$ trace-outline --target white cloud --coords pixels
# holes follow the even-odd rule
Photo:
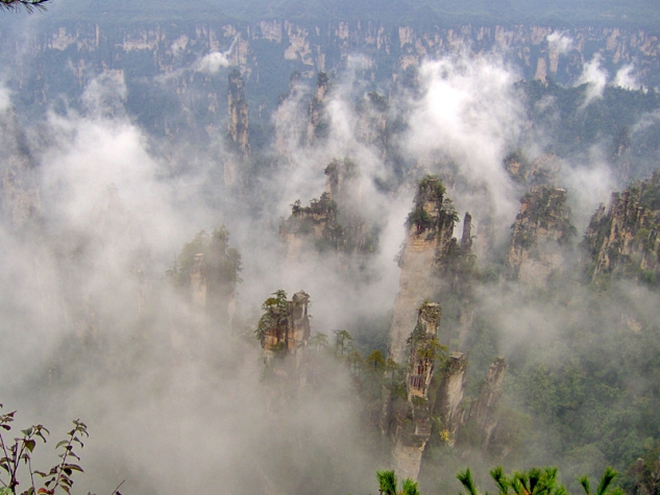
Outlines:
[[[635,67],[631,64],[626,64],[618,70],[612,83],[615,86],[630,90],[637,90],[642,88],[642,85],[637,82],[636,78],[633,73]]]
[[[221,68],[225,68],[231,65],[230,57],[238,38],[236,37],[228,49],[223,52],[212,52],[206,55],[196,62],[194,66],[194,71],[210,74],[217,74]]]
[[[89,115],[100,117],[104,115],[109,116],[109,115],[116,116],[125,114],[123,106],[128,93],[123,70],[106,70],[89,82],[83,93],[82,98],[85,108]]]
[[[454,166],[450,173],[457,175],[457,181],[467,184],[467,188],[454,198],[459,211],[469,210],[477,219],[492,218],[498,222],[506,222],[515,215],[518,205],[512,183],[502,165],[503,156],[520,134],[524,120],[524,114],[520,99],[514,89],[514,82],[519,79],[517,73],[496,57],[483,57],[476,59],[461,57],[423,63],[420,69],[421,82],[426,91],[422,99],[414,106],[410,121],[410,132],[407,138],[406,146],[410,154],[423,162],[434,154],[444,157],[432,159],[440,169],[427,170],[432,173],[443,172],[442,167]]]
[[[549,44],[551,49],[561,54],[566,54],[572,49],[573,45],[573,40],[567,35],[563,32],[558,32],[556,31],[547,36],[547,40]]]
[[[228,67],[230,63],[227,52],[213,52],[208,54],[198,61],[198,62],[195,66],[196,71],[210,74],[214,74],[218,73],[220,69]]]
[[[601,68],[601,62],[602,58],[600,54],[596,53],[592,59],[584,65],[582,74],[578,80],[577,85],[587,84],[588,86],[585,100],[581,107],[583,108],[589,105],[593,100],[602,98],[605,87],[607,83],[608,77],[607,71]]]
[[[11,105],[11,98],[9,90],[2,84],[0,87],[0,112],[3,112],[8,109]]]
[[[608,203],[611,194],[617,187],[616,181],[606,159],[598,154],[598,150],[593,150],[589,160],[585,163],[571,164],[563,169],[563,182],[568,192],[568,198],[571,208],[574,222],[578,232],[585,232],[591,217],[600,203]]]

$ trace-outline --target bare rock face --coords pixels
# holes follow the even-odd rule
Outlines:
[[[518,280],[525,284],[543,286],[552,272],[561,269],[563,263],[562,248],[576,232],[570,221],[570,210],[566,204],[566,193],[564,189],[546,186],[533,187],[521,200],[521,208],[514,224],[512,238],[506,261],[510,271],[510,278]]]
[[[405,403],[394,406],[395,423],[392,456],[393,469],[404,478],[417,479],[421,465],[423,453],[432,431],[431,412],[432,408],[429,399],[430,386],[432,382],[436,357],[439,348],[437,337],[441,316],[441,307],[435,303],[425,303],[419,308],[417,324],[409,339],[410,347],[409,351],[406,378],[406,387],[407,399]]]
[[[20,230],[39,220],[41,205],[40,194],[32,176],[32,161],[25,136],[16,119],[15,111],[11,108],[0,110],[0,142],[3,152],[0,162],[0,172],[2,176],[2,213],[7,226],[14,231]]]
[[[286,402],[293,398],[298,390],[302,390],[306,386],[308,378],[314,373],[308,365],[306,350],[310,336],[309,295],[302,290],[294,294],[289,301],[285,290],[278,290],[261,305],[264,313],[260,319],[256,332],[263,351],[264,372],[273,377],[278,377],[271,387],[267,397],[267,408],[270,413],[277,414]]]
[[[316,140],[327,136],[329,125],[328,117],[326,113],[327,96],[329,89],[329,82],[328,75],[324,72],[319,72],[317,78],[317,82],[315,94],[309,106],[309,123],[307,133],[307,139],[308,143],[312,143]]]
[[[175,286],[180,288],[187,292],[192,306],[213,320],[222,323],[227,329],[231,331],[235,308],[236,288],[239,279],[238,274],[241,268],[241,257],[237,250],[229,246],[229,232],[223,227],[214,230],[210,235],[204,231],[199,232],[191,242],[185,245],[175,264],[167,273]]]
[[[440,423],[438,433],[449,445],[453,447],[457,438],[459,429],[463,420],[463,410],[461,407],[465,386],[465,372],[467,364],[467,356],[459,352],[453,352],[450,356],[446,368],[442,371],[440,385],[436,393],[436,398],[433,411],[435,416],[439,419]]]
[[[280,223],[280,236],[287,250],[288,259],[298,259],[305,248],[319,252],[332,251],[344,253],[367,253],[374,250],[375,236],[360,213],[362,199],[356,180],[359,174],[358,165],[346,157],[344,160],[333,160],[326,168],[326,190],[319,199],[313,199],[308,207],[302,206],[299,200],[292,205],[292,215]]]
[[[232,155],[225,167],[225,183],[231,184],[235,181],[237,163],[249,157],[251,150],[249,139],[249,116],[248,105],[245,95],[244,82],[238,69],[233,69],[228,76],[228,127],[229,147]]]
[[[341,160],[335,159],[327,165],[324,171],[326,178],[326,191],[330,197],[339,203],[345,203],[358,200],[359,191],[356,190],[355,180],[358,176],[359,172],[357,164],[348,158]]]
[[[391,350],[391,358],[400,364],[404,358],[405,343],[410,329],[415,326],[416,310],[425,299],[430,299],[436,290],[439,282],[435,274],[438,261],[446,255],[457,242],[452,236],[456,219],[455,212],[449,210],[444,196],[445,190],[439,178],[428,176],[420,181],[414,203],[414,208],[408,219],[408,232],[399,263],[401,269],[400,282],[400,290],[395,301],[393,318],[390,332]]]
[[[388,103],[384,97],[375,92],[370,92],[357,104],[357,122],[355,130],[357,139],[366,144],[374,147],[381,152],[381,157],[385,158],[387,144]]]
[[[275,129],[275,148],[280,156],[291,163],[291,157],[307,137],[307,122],[300,122],[299,116],[303,114],[306,109],[305,93],[301,88],[300,80],[301,76],[299,71],[294,71],[290,77],[289,90],[287,94],[281,95],[278,100],[278,106],[273,120]]]
[[[408,402],[414,397],[428,400],[428,390],[433,376],[436,353],[437,337],[441,318],[441,309],[439,304],[433,303],[425,303],[419,308],[417,325],[409,338],[410,346],[406,382]]]
[[[604,276],[611,275],[637,278],[652,285],[656,285],[660,271],[660,243],[658,236],[660,229],[660,173],[656,172],[648,180],[636,182],[622,193],[613,193],[608,208],[601,205],[591,219],[585,236],[584,245],[587,249],[589,274],[594,282]]]
[[[235,69],[228,75],[228,130],[231,141],[239,152],[247,157],[250,153],[249,134],[249,117],[248,106],[245,94],[244,83],[239,71]]]
[[[303,249],[310,243],[319,250],[326,248],[338,249],[341,244],[341,230],[337,218],[338,214],[337,204],[328,193],[323,193],[319,199],[312,200],[309,206],[302,206],[299,200],[293,204],[291,216],[280,223],[280,236],[287,249],[287,257],[294,260],[299,258]]]
[[[470,254],[472,251],[473,240],[472,233],[472,217],[469,212],[466,212],[464,217],[463,224],[463,231],[461,239],[461,252],[464,254]]]
[[[521,153],[516,152],[509,155],[504,161],[505,168],[511,177],[517,182],[531,186],[550,185],[555,185],[561,168],[561,160],[553,153],[543,153],[531,162]]]
[[[507,366],[504,358],[500,356],[491,364],[485,380],[481,386],[477,399],[473,404],[470,410],[468,420],[482,437],[482,449],[486,452],[491,437],[497,425],[497,421],[496,410],[498,402],[502,394],[502,385],[504,378],[504,374]]]

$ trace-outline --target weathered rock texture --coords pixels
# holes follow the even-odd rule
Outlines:
[[[309,107],[309,121],[307,133],[307,139],[308,143],[312,143],[316,140],[320,138],[326,137],[329,129],[329,118],[326,112],[326,108],[329,86],[328,75],[324,72],[318,72],[316,90]]]
[[[660,243],[658,236],[660,229],[660,173],[656,172],[645,181],[638,181],[622,193],[613,193],[608,208],[601,204],[591,219],[584,240],[584,245],[587,250],[589,263],[588,268],[592,280],[596,281],[601,277],[609,275],[639,278],[648,283],[655,285],[660,274]]]
[[[572,84],[578,80],[585,66],[598,52],[602,68],[614,75],[625,64],[634,64],[637,80],[648,88],[660,86],[660,38],[653,30],[582,27],[559,31],[547,26],[522,25],[510,26],[480,26],[476,24],[449,27],[427,24],[417,26],[384,24],[376,21],[330,21],[319,24],[297,20],[273,19],[249,23],[229,22],[221,16],[204,22],[157,23],[153,22],[107,23],[102,18],[93,22],[45,20],[45,29],[28,32],[22,46],[29,46],[30,58],[20,49],[8,53],[6,65],[11,68],[7,85],[20,91],[22,101],[33,108],[46,108],[64,93],[72,100],[76,99],[88,84],[109,68],[122,71],[130,96],[125,103],[129,114],[138,116],[141,126],[171,138],[191,128],[184,138],[222,135],[225,127],[225,86],[218,81],[226,76],[224,67],[217,71],[196,70],[193,63],[209,54],[224,54],[231,66],[238,67],[248,89],[252,114],[266,117],[270,115],[280,93],[286,90],[291,71],[298,71],[302,80],[311,82],[320,70],[330,74],[346,67],[349,58],[356,53],[367,54],[371,63],[359,73],[363,79],[385,84],[405,77],[406,70],[424,60],[468,50],[475,54],[503,52],[511,63],[520,67],[525,79],[552,77],[561,84]],[[0,33],[8,47],[15,40],[10,28]],[[547,38],[563,37],[565,43],[556,43]],[[170,93],[163,99],[164,87]]]
[[[514,224],[511,242],[506,261],[510,271],[510,277],[529,285],[543,286],[553,271],[561,270],[563,263],[562,248],[576,232],[570,221],[570,210],[566,204],[566,193],[564,189],[546,186],[533,187],[521,200],[521,208]]]
[[[318,252],[331,251],[346,253],[364,253],[373,251],[376,240],[374,234],[360,214],[361,195],[356,180],[359,173],[358,166],[348,158],[341,160],[333,160],[326,168],[326,190],[319,199],[313,199],[308,207],[302,207],[300,201],[293,203],[291,216],[280,223],[280,236],[287,250],[288,259],[298,259],[305,248]]]
[[[18,231],[30,225],[34,225],[39,221],[41,207],[40,194],[33,172],[32,160],[25,135],[17,121],[15,113],[11,107],[0,111],[0,146],[3,151],[0,161],[0,171],[2,178],[1,200],[4,222],[11,230]]]
[[[307,102],[305,98],[307,95],[301,86],[300,81],[300,72],[294,71],[290,77],[288,94],[281,94],[278,99],[278,106],[274,113],[275,141],[275,147],[279,156],[288,161],[290,165],[293,165],[291,158],[304,142],[307,136],[308,126],[306,122],[300,122],[300,116],[307,110],[305,106]]]
[[[398,363],[403,362],[405,344],[411,328],[415,328],[416,310],[425,299],[431,299],[438,288],[439,280],[435,272],[440,260],[449,254],[456,245],[456,240],[452,238],[456,218],[454,212],[448,210],[444,195],[446,190],[438,178],[427,176],[419,184],[414,203],[414,208],[408,219],[408,232],[399,263],[401,269],[400,280],[400,290],[395,301],[393,318],[390,332],[391,358]]]
[[[291,216],[280,224],[280,236],[286,247],[288,258],[294,260],[299,258],[303,249],[311,243],[311,247],[321,251],[326,247],[337,249],[341,243],[341,229],[338,223],[337,204],[328,193],[323,193],[319,199],[313,199],[308,207],[302,207],[299,200],[293,204]]]
[[[507,366],[503,357],[498,357],[491,365],[487,374],[486,379],[480,388],[478,396],[470,409],[468,420],[472,427],[476,429],[482,440],[482,449],[486,451],[492,435],[497,425],[496,407],[502,394],[502,385],[504,378],[504,374]]]
[[[238,69],[233,69],[228,76],[228,119],[227,123],[229,142],[229,148],[232,155],[225,166],[225,184],[232,184],[236,176],[236,166],[243,160],[249,157],[251,150],[249,139],[249,117],[248,104],[245,95],[244,82]]]
[[[541,79],[547,74],[559,79],[568,74],[580,75],[584,62],[590,60],[594,50],[603,46],[603,63],[623,62],[628,63],[638,60],[646,74],[656,67],[659,41],[655,32],[643,29],[633,30],[628,29],[581,27],[563,31],[565,38],[571,40],[571,50],[560,53],[558,44],[548,42],[547,38],[555,29],[545,26],[521,25],[512,27],[468,25],[447,28],[430,26],[419,29],[404,25],[389,29],[377,22],[331,22],[318,26],[286,20],[265,20],[249,25],[230,24],[222,22],[196,26],[189,30],[184,41],[180,32],[161,26],[127,27],[121,30],[110,30],[98,25],[54,28],[41,39],[38,48],[42,50],[63,51],[72,48],[86,52],[100,50],[109,42],[123,52],[153,51],[158,54],[156,64],[164,70],[171,69],[175,62],[173,55],[174,50],[186,52],[199,47],[205,50],[217,48],[222,41],[237,39],[230,57],[232,64],[249,67],[252,78],[264,77],[260,64],[258,42],[264,42],[277,50],[280,60],[294,61],[311,70],[330,70],[331,58],[338,56],[346,57],[360,47],[368,48],[376,54],[394,56],[402,68],[417,62],[423,57],[461,49],[467,46],[479,52],[494,48],[508,51],[520,61],[529,73]],[[72,71],[79,67],[74,63]]]
[[[505,159],[504,164],[507,171],[515,181],[524,184],[531,186],[539,186],[544,185],[555,186],[562,166],[561,160],[553,153],[543,153],[531,162],[521,153],[512,153]]]
[[[196,235],[192,242],[185,245],[175,264],[168,272],[175,285],[189,293],[192,306],[227,328],[231,330],[235,307],[236,286],[239,279],[238,274],[241,267],[240,255],[237,250],[229,246],[229,233],[222,227],[209,234],[203,231]]]
[[[435,363],[437,340],[441,317],[441,307],[435,303],[424,303],[418,311],[418,320],[417,325],[409,338],[410,348],[408,362],[406,381],[408,402],[414,397],[418,397],[424,399],[428,399],[428,389],[433,375]]]
[[[437,429],[441,439],[444,439],[451,447],[455,444],[459,429],[463,421],[464,412],[461,407],[465,386],[465,373],[467,365],[467,356],[459,352],[452,352],[450,356],[447,364],[440,374],[440,385],[435,395],[435,401],[433,409],[433,415],[438,418],[439,422]]]
[[[385,97],[375,92],[370,92],[357,104],[357,120],[355,130],[355,135],[358,140],[379,150],[383,159],[386,153],[388,138],[387,140],[388,112],[389,108],[388,103]]]
[[[404,478],[417,479],[421,465],[422,455],[432,431],[431,415],[432,405],[429,400],[429,388],[432,381],[438,349],[437,335],[441,317],[441,307],[435,303],[425,303],[419,308],[417,324],[409,339],[410,346],[406,374],[406,385],[407,401],[395,408],[394,446],[392,452],[392,464],[395,471]]]
[[[301,349],[306,347],[310,334],[310,321],[308,311],[309,295],[302,290],[293,295],[291,301],[286,301],[286,294],[278,292],[263,305],[266,312],[259,322],[259,335],[262,348],[268,353],[279,352],[285,352],[293,356]]]

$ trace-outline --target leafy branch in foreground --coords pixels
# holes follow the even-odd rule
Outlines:
[[[32,455],[39,439],[45,444],[50,431],[40,424],[21,430],[22,436],[10,439],[6,436],[12,429],[16,410],[5,414],[0,414],[0,467],[5,473],[0,472],[0,495],[16,495],[19,484],[19,473],[29,478],[29,487],[20,493],[24,495],[53,495],[58,491],[62,491],[70,495],[73,482],[72,476],[74,472],[83,472],[82,468],[78,463],[81,459],[74,449],[85,447],[82,439],[89,437],[86,424],[79,420],[73,421],[73,427],[62,441],[58,442],[55,448],[61,452],[57,455],[61,460],[46,473],[32,468]],[[46,481],[38,489],[35,481],[36,474]],[[121,484],[110,495],[122,495],[117,491]]]
[[[0,491],[0,495],[11,494],[15,493],[16,488],[19,484],[18,477],[18,471],[22,461],[27,466],[30,476],[31,487],[24,493],[31,495],[35,493],[34,474],[31,464],[31,456],[36,446],[36,441],[39,437],[45,444],[46,440],[44,433],[49,435],[49,431],[40,424],[21,431],[23,435],[21,438],[15,438],[11,443],[5,438],[0,429],[0,450],[1,448],[0,468],[7,472],[8,479],[0,478],[0,482],[4,486]],[[12,428],[11,423],[14,421],[15,411],[9,413],[0,415],[0,428],[9,432]]]
[[[59,456],[61,460],[59,464],[52,467],[48,473],[37,471],[33,471],[43,478],[49,478],[44,484],[46,488],[39,488],[36,494],[54,494],[58,487],[70,495],[70,490],[73,484],[71,477],[74,471],[84,472],[82,468],[72,460],[72,458],[79,462],[80,458],[73,450],[76,443],[81,448],[85,446],[79,437],[88,437],[87,426],[79,420],[73,420],[74,428],[68,432],[67,438],[61,441],[56,445],[56,449],[63,449],[63,451]]]

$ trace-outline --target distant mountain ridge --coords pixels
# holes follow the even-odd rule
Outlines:
[[[58,21],[65,19],[82,21],[121,22],[204,20],[223,18],[239,21],[252,22],[267,19],[285,19],[297,21],[374,21],[392,24],[410,23],[415,24],[437,24],[445,26],[468,23],[490,24],[495,23],[515,24],[524,23],[537,23],[569,27],[573,25],[643,26],[654,27],[659,26],[660,12],[657,3],[649,0],[631,0],[624,2],[609,0],[587,0],[577,1],[557,0],[550,2],[515,0],[445,0],[441,1],[419,0],[362,0],[358,2],[347,0],[248,0],[241,2],[230,0],[193,0],[182,2],[171,0],[134,2],[127,0],[116,0],[111,5],[101,0],[69,0],[51,4],[49,17]]]

